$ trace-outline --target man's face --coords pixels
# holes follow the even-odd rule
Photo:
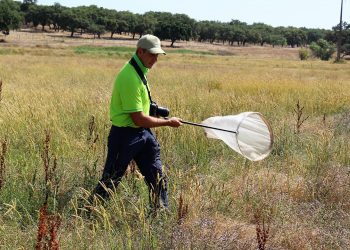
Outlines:
[[[151,69],[153,65],[157,62],[158,54],[154,54],[150,53],[146,50],[144,50],[140,49],[139,51],[138,49],[138,56],[141,61],[145,67]]]

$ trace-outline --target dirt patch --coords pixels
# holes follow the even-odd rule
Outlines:
[[[30,47],[60,48],[64,48],[78,46],[112,46],[135,47],[137,42],[138,36],[133,39],[132,36],[124,35],[114,35],[112,39],[108,33],[99,39],[91,35],[75,33],[73,37],[70,37],[70,32],[64,32],[44,31],[23,29],[18,31],[12,31],[4,40],[9,46]],[[273,58],[298,59],[298,49],[292,48],[286,48],[266,46],[255,46],[251,45],[243,47],[235,45],[231,46],[227,44],[217,43],[201,43],[194,41],[176,41],[174,45],[176,47],[170,47],[171,41],[162,41],[163,46],[168,50],[172,50],[185,49],[197,51],[206,51],[213,52],[218,55],[225,56],[239,56],[253,58]]]

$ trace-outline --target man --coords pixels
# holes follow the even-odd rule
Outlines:
[[[126,170],[131,160],[135,161],[149,188],[151,204],[153,208],[162,205],[168,208],[167,179],[163,172],[160,157],[160,150],[159,145],[155,137],[150,128],[162,126],[178,127],[182,124],[179,118],[173,117],[166,119],[155,117],[149,115],[150,111],[151,97],[146,77],[147,73],[157,61],[159,54],[165,54],[161,47],[160,41],[156,36],[150,35],[144,35],[139,40],[137,44],[137,49],[130,62],[126,63],[119,73],[115,81],[110,104],[110,116],[112,125],[108,139],[108,153],[102,177],[94,190],[93,195],[97,195],[103,198],[108,198],[108,193],[105,188],[112,189],[118,185]]]

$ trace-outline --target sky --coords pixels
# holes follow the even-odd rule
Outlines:
[[[127,10],[133,13],[137,13],[142,14],[148,11],[156,11],[186,14],[190,17],[198,21],[204,20],[228,22],[234,19],[251,24],[260,22],[270,25],[274,27],[283,26],[330,29],[338,24],[340,20],[340,12],[341,0],[200,0],[150,0],[146,1],[138,0],[102,0],[98,1],[94,0],[38,0],[36,4],[43,5],[52,5],[57,2],[64,6],[69,7],[95,5],[102,7],[119,11],[123,11]],[[350,0],[344,0],[343,13],[343,21],[350,23]]]

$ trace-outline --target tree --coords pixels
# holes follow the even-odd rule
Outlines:
[[[312,42],[316,42],[320,39],[325,39],[326,34],[326,30],[320,29],[303,29],[306,33],[307,40],[307,44],[311,44]]]
[[[350,24],[348,24],[344,22],[343,25],[342,37],[343,37],[340,50],[340,56],[342,59],[345,55],[346,56],[350,55]]]
[[[34,5],[30,5],[26,15],[27,17],[26,21],[28,22],[32,22],[35,27],[39,25],[39,23],[42,27],[42,31],[44,31],[46,25],[49,25],[52,17],[53,15],[53,9],[49,6],[40,5],[36,5],[32,4]]]
[[[330,43],[337,44],[337,57],[339,56],[339,60],[338,58],[336,58],[336,61],[339,61],[341,57],[342,58],[347,55],[350,55],[350,25],[345,22],[342,22],[342,26],[343,24],[340,40],[339,39],[340,34],[339,33],[340,27],[339,29],[339,24],[331,29],[333,30],[331,31],[327,31],[326,35],[325,36],[325,40],[329,42]]]
[[[263,44],[262,41],[261,33],[258,30],[251,28],[249,30],[248,28],[246,35],[247,33],[247,42],[253,44],[258,44],[256,43]]]
[[[29,11],[28,10],[31,5],[35,5],[37,2],[37,0],[24,0],[22,4],[20,6],[20,10],[23,12]]]
[[[106,31],[107,31],[111,32],[111,36],[109,37],[113,38],[113,35],[117,32],[118,24],[118,20],[117,11],[113,10],[106,10],[106,17],[105,15],[106,23],[105,27]]]
[[[82,33],[82,30],[87,28],[89,23],[86,17],[86,13],[84,13],[84,10],[78,7],[74,7],[74,8],[67,9],[63,11],[60,19],[59,26],[63,29],[67,31],[71,32],[71,37],[73,37],[74,32],[75,32],[79,29],[80,29]]]
[[[247,41],[249,27],[247,24],[247,23],[239,21],[240,20],[231,20],[230,24],[233,34],[232,39],[230,42],[232,46],[234,42],[237,42],[238,45],[242,45],[244,46]]]
[[[204,41],[208,41],[211,43],[213,43],[219,36],[219,32],[221,25],[221,23],[220,22],[210,21],[202,21],[197,24],[198,41],[200,42]]]
[[[149,15],[146,14],[142,15],[137,14],[136,17],[137,22],[135,27],[134,28],[135,33],[140,35],[138,36],[140,37],[145,34],[150,34],[154,33],[156,22],[157,24],[157,20],[153,17]]]
[[[224,44],[228,41],[230,45],[230,41],[232,40],[233,34],[232,26],[227,23],[223,23],[220,27],[220,28],[218,32],[218,39]]]
[[[50,6],[51,11],[50,12],[50,23],[53,24],[55,32],[56,31],[60,31],[60,27],[61,28],[59,24],[62,17],[62,13],[67,7],[62,6],[58,3],[56,3],[52,6]]]
[[[22,23],[23,18],[20,12],[20,7],[18,4],[11,0],[0,0],[0,30],[3,34],[8,35],[10,31],[10,30],[19,28],[21,23]]]
[[[30,13],[29,12],[30,7],[34,5],[36,5],[37,0],[25,0],[21,3],[20,8],[21,12],[24,14],[24,18],[25,24],[27,24],[31,22],[32,18]]]
[[[94,39],[96,34],[99,38],[106,32],[106,28],[109,22],[109,18],[110,10],[100,7],[100,8],[95,5],[91,5],[87,7],[82,6],[80,9],[83,14],[84,19],[87,21],[87,25],[84,27],[86,31],[94,35]]]
[[[272,34],[270,37],[270,39],[269,44],[273,46],[273,47],[277,46],[281,46],[282,47],[287,45],[287,41],[285,37],[281,35],[277,34]]]
[[[298,47],[302,46],[306,44],[307,39],[305,31],[297,28],[291,27],[287,27],[289,28],[285,28],[283,34],[287,41],[287,44],[291,46],[293,49],[296,45]]]
[[[87,32],[93,34],[94,36],[94,40],[96,35],[97,35],[99,39],[101,35],[105,33],[105,26],[93,23],[92,23],[88,26],[87,31]]]
[[[193,31],[195,21],[184,14],[176,14],[174,15],[169,15],[169,17],[158,22],[157,28],[155,32],[155,36],[156,35],[161,39],[170,39],[171,41],[171,45],[169,46],[173,47],[176,40],[184,40],[188,41],[192,36],[192,29]]]
[[[136,31],[136,27],[138,23],[138,17],[137,15],[132,13],[129,11],[122,11],[118,12],[118,27],[119,29],[119,21],[122,25],[120,27],[123,27],[123,32],[127,32],[132,34],[132,38],[135,39]]]
[[[267,25],[263,23],[254,23],[254,24],[250,26],[250,30],[251,30],[256,34],[256,38],[258,38],[256,42],[259,42],[262,47],[265,43],[269,43],[270,39],[270,37],[273,31],[273,27],[269,25]]]

